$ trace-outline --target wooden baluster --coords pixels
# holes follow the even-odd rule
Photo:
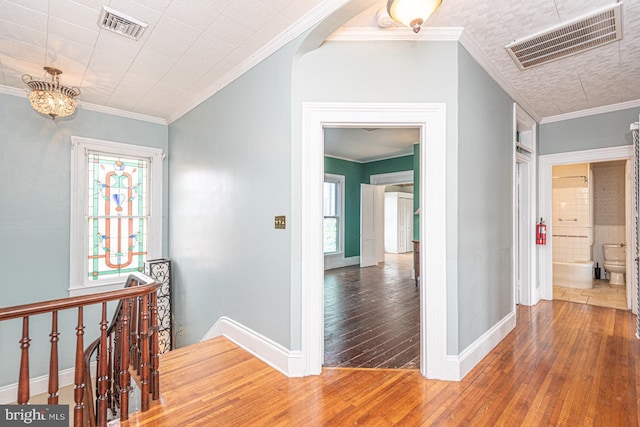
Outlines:
[[[131,304],[130,300],[124,302],[123,307],[123,312],[121,320],[122,324],[122,330],[120,346],[119,380],[120,386],[120,420],[123,421],[128,420],[129,404],[130,375],[129,370],[129,314],[130,313],[129,309]]]
[[[58,402],[59,380],[58,375],[58,344],[60,332],[57,329],[58,311],[52,311],[52,328],[50,336],[51,349],[50,352],[49,380],[48,387],[48,404],[57,406]]]
[[[120,391],[121,353],[122,337],[123,333],[122,318],[124,312],[123,309],[127,302],[123,301],[118,312],[117,319],[117,323],[115,327],[113,353],[113,365],[110,407],[115,414],[116,409],[120,407]]]
[[[77,341],[76,343],[75,374],[74,399],[75,403],[74,414],[74,427],[84,427],[84,398],[85,392],[83,357],[84,346],[83,343],[84,328],[83,321],[83,306],[78,307],[78,320],[76,330]]]
[[[29,371],[29,350],[31,340],[29,337],[29,317],[23,317],[22,337],[20,341],[21,354],[21,358],[19,376],[19,381],[17,403],[20,404],[27,404],[30,398]]]
[[[139,305],[140,315],[140,351],[141,359],[140,363],[141,391],[141,410],[144,412],[149,409],[149,379],[149,362],[149,331],[148,327],[149,323],[148,298],[148,295],[144,294],[141,298]]]
[[[158,303],[157,292],[153,292],[151,295],[151,329],[152,333],[151,338],[151,396],[152,400],[159,400],[159,340],[158,334],[159,330],[158,319]]]
[[[133,297],[135,298],[131,298],[131,302],[130,311],[131,315],[130,338],[130,358],[131,364],[139,375],[138,341],[139,343],[138,328],[138,297]]]
[[[112,335],[108,335],[108,352],[107,361],[108,365],[107,374],[107,392],[106,390],[107,398],[107,405],[108,409],[113,409],[113,402],[112,398],[113,398],[111,390],[113,385],[113,376],[114,378],[113,372],[114,368],[113,361],[113,339]]]
[[[96,426],[106,426],[107,416],[107,406],[108,402],[107,397],[108,375],[108,364],[107,357],[108,353],[107,342],[107,331],[108,327],[107,316],[107,305],[105,301],[102,305],[102,316],[100,324],[100,340],[98,354],[98,370],[96,382],[97,394],[98,394],[97,403]]]

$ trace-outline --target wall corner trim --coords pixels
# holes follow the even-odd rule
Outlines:
[[[516,312],[512,311],[458,355],[456,356],[447,356],[447,380],[460,381],[492,350],[516,327]]]
[[[223,336],[288,377],[300,377],[304,376],[302,355],[301,351],[292,351],[285,348],[281,345],[243,325],[225,316],[218,319],[201,340],[205,341],[214,337]]]

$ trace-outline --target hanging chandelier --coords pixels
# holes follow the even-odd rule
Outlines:
[[[411,28],[416,33],[420,32],[421,27],[424,23],[442,3],[442,0],[388,0],[387,5],[387,10],[390,16],[393,20]]]
[[[30,90],[29,95],[29,99],[32,106],[39,113],[50,116],[54,121],[56,117],[67,117],[75,112],[76,104],[73,98],[80,95],[80,89],[76,87],[68,87],[60,84],[59,76],[63,71],[52,67],[44,67],[45,72],[50,76],[51,81],[43,81],[33,80],[32,76],[25,74],[22,76],[22,80]]]

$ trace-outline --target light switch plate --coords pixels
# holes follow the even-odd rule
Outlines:
[[[282,215],[283,216],[275,216],[275,229],[286,229],[286,216]]]

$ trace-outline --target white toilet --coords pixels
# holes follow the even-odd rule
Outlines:
[[[626,249],[624,244],[603,244],[604,256],[604,269],[610,273],[610,278],[609,283],[612,285],[625,285],[625,280],[624,275],[626,272]]]

